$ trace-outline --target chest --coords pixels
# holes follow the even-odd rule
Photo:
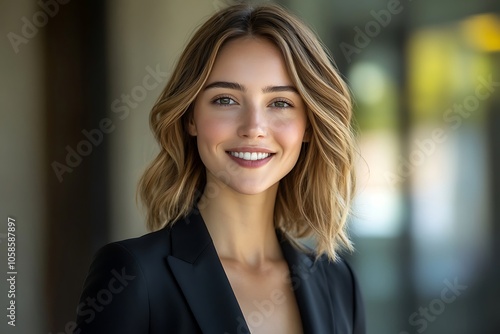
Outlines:
[[[303,333],[300,313],[292,286],[290,282],[288,268],[286,263],[264,272],[250,272],[238,269],[226,264],[224,267],[234,293],[245,318],[245,320],[252,334],[270,333],[275,334],[285,333],[290,334],[298,334]]]

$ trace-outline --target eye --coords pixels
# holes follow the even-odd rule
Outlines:
[[[212,99],[212,103],[217,105],[228,106],[232,105],[237,104],[233,99],[229,97],[224,96],[222,97],[218,97],[213,100]]]
[[[271,103],[271,107],[276,108],[289,108],[294,106],[291,103],[291,102],[284,100],[277,100]]]

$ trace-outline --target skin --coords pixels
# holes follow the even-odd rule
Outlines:
[[[190,135],[197,137],[198,150],[207,172],[207,186],[200,202],[199,207],[239,304],[252,333],[301,333],[302,329],[297,305],[288,277],[289,269],[281,251],[274,229],[273,212],[279,182],[296,164],[302,144],[306,139],[307,118],[305,105],[289,77],[284,60],[279,49],[269,41],[256,37],[246,37],[231,41],[220,50],[211,73],[204,88],[197,97],[193,114],[188,127]],[[234,158],[227,152],[243,150],[273,152],[267,162],[257,167]],[[267,311],[263,312],[257,305],[265,305]]]

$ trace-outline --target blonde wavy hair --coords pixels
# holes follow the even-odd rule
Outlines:
[[[199,156],[195,138],[187,133],[187,123],[192,112],[195,99],[208,78],[220,49],[228,41],[247,36],[261,37],[272,41],[282,52],[290,76],[306,106],[311,140],[304,144],[295,167],[280,181],[276,201],[274,215],[275,226],[280,229],[292,240],[312,236],[315,240],[317,256],[324,255],[336,261],[338,249],[352,250],[352,244],[348,236],[346,222],[349,215],[355,180],[353,171],[354,137],[351,126],[352,106],[349,90],[334,66],[331,56],[312,31],[300,20],[278,5],[272,4],[255,5],[237,4],[217,12],[197,30],[185,48],[168,83],[153,108],[150,117],[151,128],[160,146],[159,154],[146,169],[139,183],[138,193],[147,211],[147,225],[150,230],[158,230],[188,215],[193,209],[206,184],[206,170]]]

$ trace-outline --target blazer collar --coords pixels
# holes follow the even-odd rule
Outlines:
[[[206,226],[197,209],[185,218],[174,223],[171,229],[171,255],[167,256],[167,261],[203,333],[231,334],[250,333],[242,312],[226,275]],[[328,312],[331,308],[328,289],[325,283],[324,273],[320,270],[311,257],[296,249],[281,232],[277,231],[277,235],[285,258],[289,266],[291,282],[299,307],[304,333],[332,333],[332,320]]]
[[[175,222],[171,231],[171,254],[167,258],[168,263],[189,305],[200,328],[203,333],[231,334],[236,333],[250,333],[243,315],[218,256],[216,250],[200,213],[192,213],[184,219]]]

